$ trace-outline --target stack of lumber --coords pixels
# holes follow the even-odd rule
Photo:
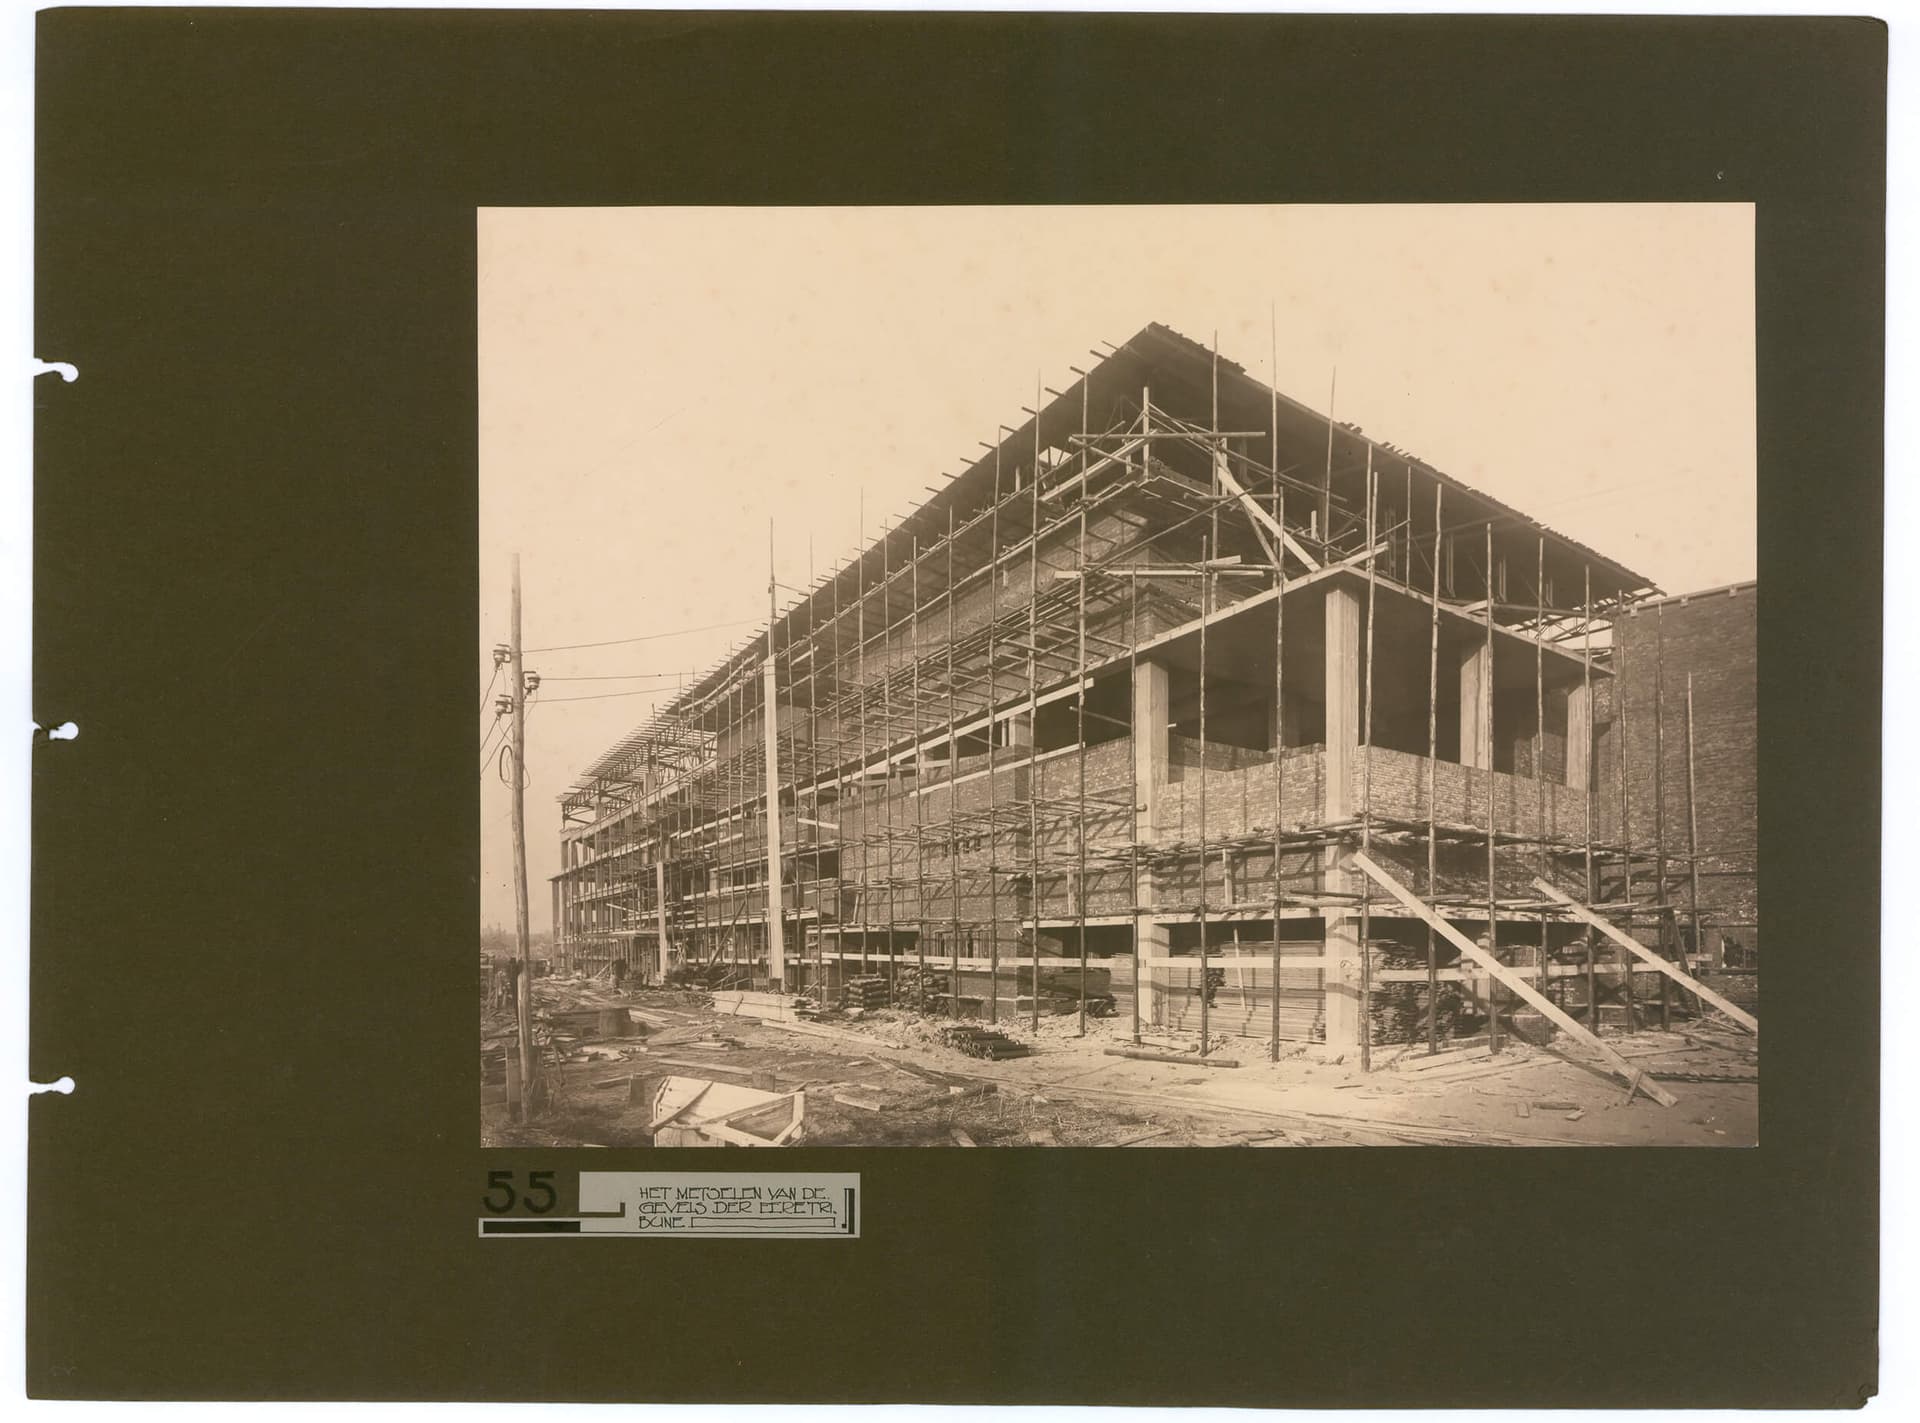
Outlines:
[[[951,1006],[951,992],[950,975],[931,966],[923,970],[916,966],[901,969],[892,997],[893,1003],[897,1006],[919,1012],[948,1011]]]
[[[1042,966],[1039,973],[1039,999],[1041,1008],[1055,1014],[1077,1013],[1081,1000],[1083,973],[1077,964],[1059,967]],[[1086,1009],[1089,1015],[1098,1017],[1113,1016],[1117,1002],[1111,992],[1111,974],[1109,969],[1091,966],[1084,971]],[[1016,968],[1016,1011],[1030,1011],[1033,1005],[1035,976],[1032,965]]]

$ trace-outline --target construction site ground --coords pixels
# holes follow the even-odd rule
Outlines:
[[[716,1011],[698,994],[657,989],[618,993],[602,986],[537,982],[536,999],[568,1008],[621,1006],[632,1024],[632,1035],[568,1034],[547,1026],[546,1102],[529,1122],[512,1121],[498,1077],[482,1090],[483,1143],[647,1147],[654,1090],[672,1075],[805,1095],[805,1129],[796,1146],[1191,1146],[1514,1145],[1753,1146],[1758,1140],[1758,1040],[1712,1016],[1664,1031],[1609,1033],[1608,1046],[1660,1082],[1679,1100],[1668,1108],[1629,1090],[1582,1046],[1563,1037],[1539,1045],[1505,1039],[1497,1055],[1484,1044],[1373,1048],[1373,1069],[1318,1045],[1283,1044],[1279,1062],[1269,1061],[1268,1043],[1228,1038],[1214,1047],[1206,1066],[1108,1056],[1107,1048],[1133,1046],[1130,1020],[1092,1018],[1082,1037],[1077,1014],[996,1024],[999,1031],[1032,1049],[1031,1055],[994,1061],[974,1058],[947,1044],[939,1030],[948,1020],[887,1008],[821,1022],[769,1023]],[[508,1046],[512,1015],[497,1010],[484,1019],[485,1049]],[[1199,1044],[1142,1031],[1141,1047],[1190,1054]]]

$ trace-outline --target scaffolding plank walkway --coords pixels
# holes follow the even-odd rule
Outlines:
[[[1758,1032],[1757,1019],[1728,1001],[1669,961],[1652,951],[1631,935],[1621,931],[1587,906],[1580,904],[1544,880],[1535,879],[1532,884],[1576,918],[1592,927],[1655,969],[1671,978],[1757,1036]]]
[[[1597,1052],[1613,1071],[1630,1085],[1665,1107],[1674,1105],[1677,1099],[1650,1079],[1530,985],[1524,978],[1512,973],[1491,954],[1480,948],[1361,851],[1354,851],[1350,860],[1411,912],[1436,930],[1498,981],[1572,1037]]]

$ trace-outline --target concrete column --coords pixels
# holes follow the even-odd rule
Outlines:
[[[1345,587],[1329,587],[1324,600],[1325,652],[1325,762],[1323,820],[1330,822],[1346,819],[1355,812],[1353,784],[1360,732],[1362,605],[1358,593]],[[1325,972],[1325,1026],[1327,1047],[1340,1050],[1357,1049],[1361,1040],[1359,915],[1330,909],[1325,918],[1325,953],[1333,962]],[[1334,846],[1326,850],[1326,886],[1332,893],[1358,890],[1358,874],[1343,867],[1341,848]]]
[[[1162,823],[1161,810],[1169,774],[1170,750],[1170,675],[1166,664],[1143,660],[1135,666],[1132,688],[1132,743],[1138,799],[1136,809],[1138,839],[1142,844],[1157,841]]]
[[[1592,721],[1590,692],[1585,686],[1577,685],[1570,689],[1567,699],[1567,747],[1565,783],[1571,788],[1589,790],[1589,780]]]
[[[1132,687],[1132,743],[1136,788],[1136,835],[1140,845],[1157,843],[1163,823],[1162,812],[1170,762],[1170,673],[1164,662],[1140,661],[1135,666]],[[1143,910],[1135,922],[1142,959],[1166,956],[1170,950],[1170,928],[1154,921],[1152,908],[1157,902],[1152,869],[1145,869],[1138,889]],[[1139,993],[1144,1021],[1158,1021],[1151,1015],[1154,1001],[1151,986],[1161,972],[1144,963],[1134,992]]]
[[[1477,769],[1489,769],[1492,764],[1491,728],[1492,670],[1490,655],[1484,641],[1476,641],[1461,654],[1459,667],[1460,679],[1460,764]]]

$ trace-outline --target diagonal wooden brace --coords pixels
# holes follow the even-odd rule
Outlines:
[[[1248,494],[1227,469],[1224,460],[1217,460],[1216,472],[1223,489],[1241,503],[1255,523],[1257,529],[1263,528],[1280,539],[1288,550],[1305,565],[1309,571],[1318,571],[1321,566],[1277,521]]]
[[[1663,1106],[1673,1106],[1678,1099],[1636,1069],[1593,1034],[1533,988],[1526,979],[1511,972],[1492,955],[1466,937],[1364,853],[1357,850],[1350,855],[1350,862],[1369,876],[1413,914],[1424,921],[1489,974],[1567,1034],[1597,1052],[1610,1069],[1630,1086]]]
[[[1594,928],[1616,944],[1635,955],[1654,969],[1671,978],[1754,1034],[1758,1033],[1757,1019],[1728,1001],[1643,944],[1631,935],[1617,928],[1587,906],[1580,904],[1543,879],[1535,878],[1532,882],[1535,887],[1578,919]]]

